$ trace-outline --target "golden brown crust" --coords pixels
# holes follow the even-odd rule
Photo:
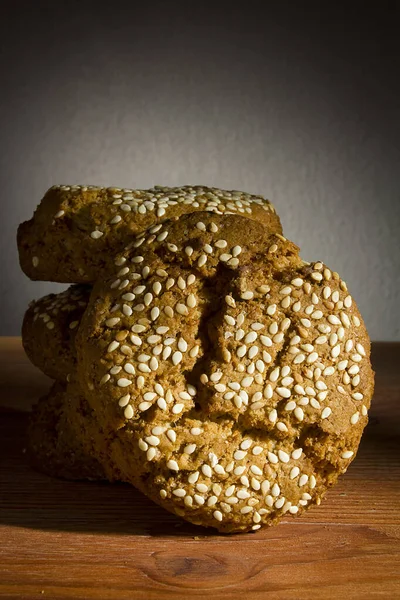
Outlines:
[[[369,339],[357,307],[337,274],[321,263],[303,263],[294,244],[257,223],[234,215],[211,215],[206,212],[188,215],[154,226],[141,235],[115,261],[115,273],[96,283],[77,338],[79,384],[103,431],[103,456],[109,457],[111,471],[116,464],[121,478],[134,484],[157,503],[193,522],[228,532],[250,530],[279,521],[284,514],[296,514],[320,500],[329,486],[344,472],[355,455],[365,425],[373,387]]]
[[[157,187],[147,190],[138,190],[115,188],[101,188],[93,186],[53,186],[46,194],[30,220],[21,224],[18,230],[18,245],[21,268],[27,276],[34,280],[58,281],[64,283],[92,283],[109,264],[109,258],[124,247],[130,237],[154,223],[190,212],[206,210],[219,214],[233,212],[264,223],[271,231],[282,233],[280,221],[271,203],[260,196],[256,196],[236,191],[228,191],[200,186],[187,186],[171,188]]]
[[[51,294],[32,302],[25,314],[22,327],[22,340],[25,351],[32,363],[51,378],[61,381],[67,381],[68,374],[76,372],[76,362],[75,337],[83,314],[86,309],[91,290],[91,286],[75,285],[58,294]]]

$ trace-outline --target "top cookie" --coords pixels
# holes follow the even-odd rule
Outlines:
[[[202,186],[164,187],[159,186],[146,190],[123,189],[114,187],[103,188],[94,186],[64,185],[50,188],[37,208],[32,219],[19,225],[17,240],[21,267],[25,274],[33,280],[42,280],[66,283],[93,283],[98,277],[99,272],[109,265],[110,258],[125,247],[129,236],[140,232],[155,223],[187,213],[205,211],[217,214],[238,214],[260,222],[267,226],[271,232],[282,233],[281,223],[272,204],[264,198],[239,191],[229,191]]]

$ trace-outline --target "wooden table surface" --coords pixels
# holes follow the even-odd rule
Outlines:
[[[27,409],[49,385],[49,380],[28,363],[18,338],[0,338],[0,388],[1,392],[0,459],[0,598],[140,599],[187,598],[302,599],[400,598],[400,344],[376,343],[373,347],[373,362],[376,373],[376,391],[369,423],[356,459],[338,485],[321,505],[303,516],[255,533],[229,536],[210,533],[204,529],[187,524],[154,505],[131,487],[123,484],[78,483],[52,479],[30,469],[24,454]]]

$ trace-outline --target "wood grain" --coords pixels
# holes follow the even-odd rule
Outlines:
[[[28,364],[18,338],[2,338],[0,342],[0,388],[1,392],[0,453],[0,598],[137,599],[239,598],[248,599],[339,599],[400,598],[400,344],[373,344],[373,362],[377,375],[375,396],[368,426],[358,456],[347,473],[321,506],[296,519],[288,520],[277,527],[249,534],[229,536],[218,535],[185,523],[158,508],[130,486],[92,483],[77,483],[51,479],[30,469],[24,455],[26,412],[34,400],[47,389],[50,381]]]

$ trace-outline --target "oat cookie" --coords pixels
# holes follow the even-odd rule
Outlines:
[[[254,530],[277,522],[285,515],[295,515],[318,502],[354,458],[367,418],[374,380],[369,358],[370,344],[364,323],[344,281],[321,262],[306,263],[298,256],[298,248],[279,234],[273,234],[260,223],[237,216],[199,212],[152,226],[115,259],[115,273],[96,282],[76,338],[79,385],[104,433],[105,455],[118,470],[122,479],[130,482],[164,507],[192,522],[228,532]]]
[[[239,191],[229,191],[201,186],[187,186],[170,188],[158,186],[147,190],[139,190],[115,188],[104,188],[93,186],[63,185],[50,188],[37,208],[32,219],[21,224],[18,230],[18,245],[21,268],[32,280],[55,281],[65,283],[84,283],[93,282],[109,263],[109,258],[126,245],[128,237],[161,220],[191,212],[207,210],[216,214],[240,214],[263,223],[272,231],[282,233],[281,224],[272,204],[264,198]]]
[[[91,286],[75,285],[60,293],[47,295],[31,303],[25,315],[22,328],[22,340],[25,351],[32,363],[48,376],[59,381],[66,381],[68,374],[75,372],[76,366],[75,338],[82,315],[87,305],[91,290]]]

